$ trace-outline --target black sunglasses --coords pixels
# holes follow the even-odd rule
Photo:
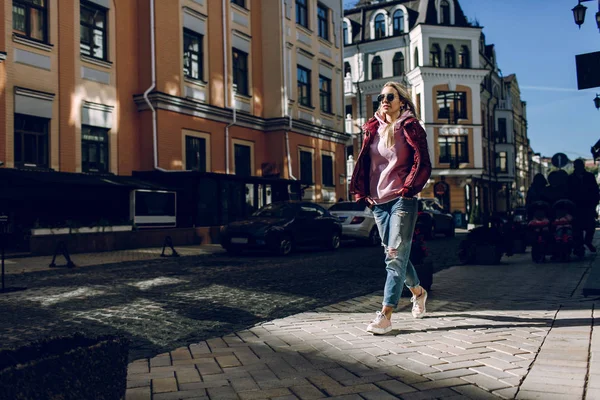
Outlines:
[[[393,93],[389,93],[386,95],[382,94],[378,95],[377,100],[377,101],[381,103],[384,99],[387,99],[388,102],[392,103],[396,95]]]

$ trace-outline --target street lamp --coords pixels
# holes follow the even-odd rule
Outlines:
[[[600,111],[600,95],[598,94],[597,93],[595,99],[594,97],[594,102],[596,109],[599,109]]]
[[[572,9],[574,17],[575,22],[580,28],[583,23],[585,19],[585,15],[587,8],[580,3],[592,0],[579,0],[579,4]],[[598,11],[596,14],[596,20],[599,31],[600,29],[600,0],[598,0]]]

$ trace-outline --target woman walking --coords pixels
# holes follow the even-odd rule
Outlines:
[[[422,318],[426,311],[427,291],[421,287],[414,267],[409,259],[413,233],[418,212],[417,195],[422,189],[431,175],[431,166],[428,150],[426,133],[419,122],[415,107],[407,91],[399,82],[387,82],[378,97],[379,107],[374,116],[363,126],[364,136],[363,144],[356,163],[349,189],[357,201],[365,200],[373,212],[385,251],[385,261],[387,274],[381,311],[367,327],[367,331],[376,334],[384,334],[392,330],[391,319],[393,310],[397,307],[404,284],[409,288],[413,295],[411,299],[413,317]]]

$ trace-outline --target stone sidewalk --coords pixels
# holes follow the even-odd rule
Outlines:
[[[588,253],[585,260],[566,263],[531,264],[529,254],[513,256],[497,266],[456,266],[437,273],[427,306],[428,313],[425,319],[413,320],[407,299],[402,298],[400,311],[393,317],[394,329],[389,335],[373,336],[365,331],[366,325],[380,307],[381,291],[311,311],[267,322],[230,335],[195,343],[152,358],[135,361],[129,365],[127,400],[194,399],[395,399],[600,399],[600,333],[594,327],[600,298],[581,296],[582,286],[596,260],[594,255]]]

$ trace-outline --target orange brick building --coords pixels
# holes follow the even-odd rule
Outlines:
[[[0,7],[0,156],[4,168],[51,170],[72,173],[130,175],[136,171],[164,170],[175,171],[191,170],[254,177],[267,176],[300,180],[305,185],[304,198],[324,203],[332,202],[346,193],[344,152],[347,136],[343,132],[342,46],[341,37],[341,2],[333,0],[280,0],[225,0],[2,0]]]

